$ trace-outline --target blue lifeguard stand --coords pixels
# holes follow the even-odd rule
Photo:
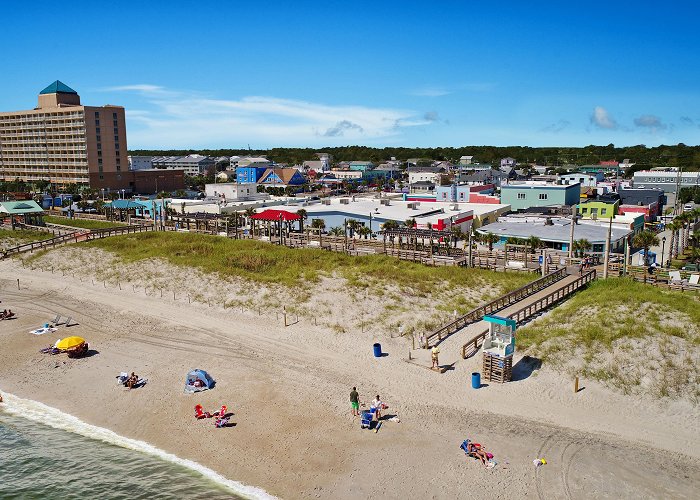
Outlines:
[[[489,323],[489,331],[486,336],[482,345],[483,359],[483,367],[482,374],[486,380],[503,383],[512,380],[512,358],[515,351],[515,337],[516,323],[513,319],[492,315],[487,315],[482,319]]]

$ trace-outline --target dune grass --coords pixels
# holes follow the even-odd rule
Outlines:
[[[178,266],[197,268],[206,273],[217,273],[226,277],[239,277],[256,282],[273,283],[295,286],[316,282],[321,276],[337,275],[347,279],[350,286],[366,287],[379,283],[391,283],[401,287],[407,287],[421,294],[429,294],[437,287],[451,286],[476,287],[488,285],[507,291],[520,287],[536,278],[532,275],[520,273],[501,273],[484,270],[449,267],[430,267],[381,255],[353,256],[317,249],[294,249],[251,240],[234,240],[215,236],[189,233],[163,232],[149,232],[112,237],[94,241],[86,244],[117,254],[123,262],[133,262],[146,259],[161,259]]]
[[[20,230],[12,230],[0,229],[0,241],[5,239],[14,240],[25,242],[38,241],[50,239],[54,236],[50,233],[38,231]]]
[[[657,396],[689,395],[693,401],[700,402],[700,367],[696,364],[700,353],[700,294],[665,290],[625,278],[613,278],[597,281],[546,316],[518,330],[518,347],[552,365],[563,369],[577,364],[577,374],[603,381],[628,393],[637,391],[650,393]],[[644,379],[654,380],[643,388]]]
[[[125,225],[123,223],[98,220],[70,218],[51,216],[44,216],[43,218],[44,222],[54,224],[84,229],[104,229],[117,227]]]

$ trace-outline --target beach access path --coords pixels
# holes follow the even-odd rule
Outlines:
[[[13,258],[0,264],[0,299],[19,317],[0,326],[0,390],[48,404],[94,424],[204,464],[231,479],[255,485],[283,498],[349,498],[380,496],[387,498],[558,498],[620,497],[692,498],[700,487],[700,410],[688,402],[626,396],[592,381],[581,381],[586,389],[574,395],[568,378],[546,367],[512,382],[472,390],[468,385],[475,358],[459,363],[445,376],[405,362],[408,340],[366,332],[338,333],[303,321],[287,328],[270,318],[199,303],[189,304],[80,281],[73,277],[24,269]],[[399,415],[401,423],[386,421],[378,434],[360,430],[359,420],[350,416],[349,391],[356,385],[365,408],[377,393],[390,405],[386,415]],[[85,359],[40,355],[39,349],[68,334],[86,337],[95,353]],[[234,414],[235,427],[220,429],[192,417],[197,402],[210,410],[226,403]],[[500,465],[488,471],[458,450],[464,438],[476,439],[494,453]],[[193,368],[206,369],[217,381],[215,389],[193,396],[182,394],[184,375]],[[79,324],[47,337],[27,333],[57,314],[70,315]],[[120,371],[134,371],[150,381],[143,389],[125,391],[113,379]],[[372,343],[380,341],[388,357],[372,357]],[[546,467],[534,469],[532,459],[546,457]]]

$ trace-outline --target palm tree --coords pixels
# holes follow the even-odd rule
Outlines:
[[[493,245],[500,240],[499,236],[493,233],[486,233],[481,237],[481,241],[484,243],[488,244],[489,250],[490,252],[493,251]]]
[[[371,234],[371,230],[366,226],[360,226],[358,230],[358,234],[362,237],[364,237],[368,239],[370,234]]]
[[[320,229],[321,231],[325,229],[325,221],[322,219],[312,219],[311,227],[313,228]]]
[[[457,246],[458,241],[462,240],[464,239],[466,235],[465,234],[459,226],[453,226],[450,230],[454,244],[455,249]]]
[[[682,226],[680,221],[674,219],[673,221],[666,225],[666,229],[671,231],[671,239],[669,247],[670,259],[677,258],[678,254],[679,238],[679,230]]]
[[[644,259],[645,265],[649,266],[649,249],[651,246],[655,246],[659,244],[659,240],[658,236],[654,233],[648,230],[644,230],[636,234],[633,239],[633,243],[636,247],[640,247],[644,249]]]
[[[304,228],[303,230],[304,223],[308,216],[308,212],[304,209],[300,209],[298,210],[297,210],[296,214],[300,216],[300,230],[303,234]]]
[[[348,219],[346,223],[347,227],[350,231],[350,238],[353,238],[355,233],[358,229],[360,226],[360,222],[354,219]]]
[[[586,252],[592,247],[591,243],[586,239],[580,239],[573,242],[575,243],[573,248],[576,256],[577,252],[579,257],[583,257]]]
[[[536,249],[543,247],[543,243],[541,239],[535,236],[530,236],[530,237],[526,239],[526,243],[529,247],[532,254],[536,253]]]
[[[329,234],[333,236],[342,236],[344,235],[344,231],[343,227],[339,226],[335,226],[328,231],[328,235]]]
[[[414,228],[416,224],[416,220],[413,218],[409,218],[404,222],[404,226],[408,228]]]
[[[386,220],[381,226],[382,231],[395,230],[399,228],[399,224],[397,221],[393,220]]]

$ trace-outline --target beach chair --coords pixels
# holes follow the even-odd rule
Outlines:
[[[64,324],[65,327],[69,327],[72,326],[72,317],[68,317]]]
[[[60,313],[59,315],[58,313],[55,318],[49,323],[51,323],[55,325],[59,324],[61,317]]]
[[[363,410],[361,414],[361,429],[371,429],[373,420],[373,413],[369,411],[365,410]]]
[[[673,271],[669,272],[669,281],[672,283],[681,283],[682,281],[681,275],[680,271]]]
[[[694,274],[692,275],[691,275],[688,281],[688,284],[697,286],[700,285],[700,274]]]
[[[208,412],[204,412],[201,404],[199,404],[194,407],[195,412],[195,418],[198,419],[210,418],[213,416]]]
[[[229,417],[220,417],[222,416],[215,418],[214,424],[216,428],[223,428],[227,426],[229,422]]]

